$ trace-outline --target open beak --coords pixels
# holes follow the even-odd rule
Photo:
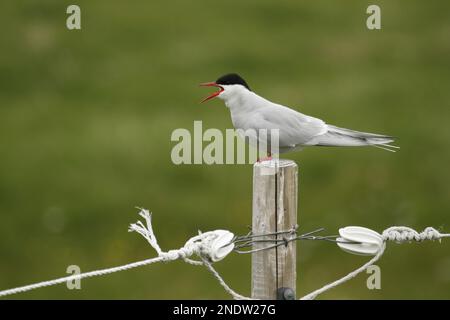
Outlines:
[[[205,102],[211,99],[216,97],[225,90],[224,89],[224,88],[217,84],[218,83],[213,82],[209,82],[207,83],[203,83],[199,85],[201,86],[212,87],[216,87],[220,90],[213,93],[201,101],[201,103]]]

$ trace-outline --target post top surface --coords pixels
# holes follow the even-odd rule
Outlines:
[[[268,160],[260,162],[256,162],[254,165],[254,167],[272,168],[276,168],[276,167],[280,168],[284,167],[297,166],[297,165],[293,160],[285,159],[271,159],[273,160]]]

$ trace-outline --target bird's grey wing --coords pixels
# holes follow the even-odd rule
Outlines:
[[[254,121],[259,123],[259,127],[270,129],[279,129],[279,147],[293,147],[305,144],[313,138],[327,132],[327,125],[320,119],[305,115],[296,111],[283,106],[275,104],[258,110],[259,119],[254,119]]]

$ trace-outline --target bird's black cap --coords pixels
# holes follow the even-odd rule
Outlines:
[[[251,91],[251,90],[245,80],[237,74],[235,73],[231,73],[220,77],[221,78],[217,79],[216,83],[220,85],[220,84],[225,85],[230,85],[239,84],[245,87],[249,90]]]

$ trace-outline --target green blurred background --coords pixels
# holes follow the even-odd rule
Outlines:
[[[173,165],[170,156],[172,131],[177,128],[192,128],[194,120],[202,120],[204,128],[231,128],[230,114],[221,101],[198,104],[208,91],[197,87],[199,82],[212,81],[224,73],[239,72],[259,94],[341,127],[397,135],[401,151],[395,154],[372,148],[348,149],[313,148],[286,156],[300,164],[299,222],[304,232],[323,226],[333,235],[340,226],[361,225],[380,231],[391,225],[407,225],[420,230],[429,225],[449,232],[450,130],[450,1],[273,1],[264,0],[242,1],[76,1],[82,12],[82,31],[68,31],[65,26],[67,6],[74,2],[45,0],[39,1],[2,1],[0,27],[0,290],[63,276],[68,265],[77,264],[84,272],[154,257],[155,253],[140,235],[127,233],[128,224],[137,220],[135,205],[153,210],[155,230],[162,249],[178,248],[199,229],[206,231],[222,227],[242,235],[251,221],[252,165]],[[68,290],[62,285],[10,297],[16,299],[215,299],[230,298],[206,270],[174,261],[82,281],[82,290]],[[450,241],[430,243],[390,245],[379,265],[382,271],[382,290],[366,289],[367,273],[325,294],[320,299],[354,299],[450,298]],[[349,255],[330,243],[306,242],[298,244],[298,297],[346,274],[367,261],[367,257]],[[243,294],[250,294],[250,256],[233,254],[215,265],[232,288]],[[382,31],[369,31],[366,27],[367,5],[379,4],[382,11]]]

